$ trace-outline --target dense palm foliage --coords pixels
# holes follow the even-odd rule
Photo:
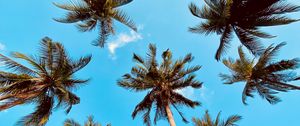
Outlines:
[[[85,122],[84,126],[103,126],[99,123],[95,122],[92,116],[89,116],[87,121]],[[82,126],[74,120],[72,119],[68,119],[64,122],[64,126]],[[105,125],[108,126],[112,126],[109,124]]]
[[[232,71],[232,75],[221,74],[220,75],[225,82],[225,84],[232,84],[236,82],[246,82],[242,96],[242,100],[245,105],[246,103],[245,101],[247,96],[253,97],[253,92],[256,91],[261,97],[266,99],[269,103],[274,104],[280,101],[280,100],[275,94],[279,92],[285,92],[289,90],[299,90],[300,87],[289,84],[287,83],[294,80],[298,77],[292,70],[296,69],[299,65],[299,59],[283,60],[275,62],[273,60],[281,47],[285,45],[285,43],[282,43],[276,46],[271,45],[265,50],[259,58],[255,64],[255,59],[251,60],[246,57],[244,52],[242,51],[242,47],[239,47],[239,51],[238,49],[240,59],[238,59],[235,61],[231,59],[223,60],[223,63]]]
[[[144,121],[148,126],[151,125],[150,120],[150,113],[152,108],[155,108],[155,112],[154,123],[156,124],[157,120],[166,118],[167,117],[171,126],[174,126],[175,124],[172,113],[169,106],[173,106],[179,113],[184,121],[187,122],[187,120],[183,117],[182,113],[178,110],[178,106],[182,105],[187,106],[193,108],[201,104],[191,100],[181,95],[177,91],[188,87],[197,88],[201,88],[202,83],[194,79],[196,77],[193,73],[197,71],[202,67],[198,66],[193,66],[185,69],[186,64],[190,63],[193,59],[191,54],[186,55],[183,59],[173,61],[172,57],[172,53],[168,50],[164,51],[162,55],[162,63],[158,64],[156,57],[156,46],[150,43],[149,48],[149,52],[146,59],[145,59],[135,54],[132,59],[138,63],[135,67],[133,67],[130,75],[129,73],[124,75],[122,80],[118,81],[119,86],[123,87],[130,90],[137,92],[150,90],[144,98],[135,108],[132,114],[132,117],[135,118],[138,113],[144,113]]]
[[[119,22],[124,24],[129,27],[135,31],[137,31],[137,29],[133,21],[122,11],[116,8],[129,3],[133,0],[81,0],[80,2],[76,1],[77,2],[74,1],[64,5],[60,4],[54,4],[58,7],[69,11],[65,17],[63,18],[55,19],[56,21],[64,23],[77,23],[77,27],[80,31],[84,32],[94,30],[97,26],[99,29],[99,37],[93,44],[96,46],[104,47],[105,42],[107,38],[110,34],[114,34],[113,21],[113,19],[119,21]]]
[[[226,120],[222,121],[220,119],[220,111],[218,114],[215,120],[212,119],[207,110],[205,113],[205,114],[202,119],[197,118],[193,118],[193,120],[194,126],[236,126],[236,124],[234,124],[242,119],[242,117],[241,116],[235,115],[231,116],[225,121]]]
[[[283,14],[299,11],[300,7],[298,6],[286,3],[284,0],[204,0],[207,5],[200,9],[194,3],[190,4],[189,8],[192,14],[196,17],[207,20],[198,25],[189,29],[189,31],[195,33],[206,34],[216,33],[221,36],[220,40],[220,44],[215,57],[218,60],[230,45],[230,41],[234,32],[239,39],[242,44],[255,55],[260,54],[263,49],[263,47],[257,38],[270,38],[275,37],[259,30],[260,27],[282,25],[289,24],[298,20],[290,19]]]
[[[18,105],[32,103],[37,104],[34,112],[22,118],[17,124],[28,126],[42,126],[46,124],[54,108],[64,107],[67,113],[71,110],[72,106],[79,103],[80,101],[79,97],[72,93],[72,90],[82,84],[87,82],[87,80],[78,79],[74,77],[74,73],[86,66],[91,61],[91,56],[82,57],[78,60],[72,60],[67,54],[64,48],[60,43],[54,42],[49,38],[46,37],[41,41],[40,52],[39,56],[28,56],[24,54],[16,52],[12,53],[12,57],[22,60],[28,63],[31,67],[25,66],[1,54],[0,55],[0,60],[1,64],[8,68],[11,71],[0,71],[0,111],[2,111]]]

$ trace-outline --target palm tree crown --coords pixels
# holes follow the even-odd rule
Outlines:
[[[242,99],[243,103],[246,104],[245,100],[247,96],[253,97],[253,92],[256,91],[261,97],[266,99],[269,103],[274,104],[280,101],[280,100],[277,96],[273,95],[279,92],[277,91],[285,92],[289,90],[299,90],[300,87],[292,85],[286,83],[296,79],[297,75],[293,72],[287,70],[292,70],[298,68],[299,64],[299,60],[297,59],[286,60],[282,60],[278,62],[274,62],[273,60],[277,53],[280,48],[286,44],[282,43],[274,47],[273,44],[267,48],[262,54],[259,58],[255,64],[255,59],[251,60],[247,58],[242,50],[242,47],[239,47],[239,51],[238,49],[240,59],[234,61],[231,59],[223,60],[223,62],[231,71],[233,75],[220,74],[225,84],[232,84],[236,82],[246,82],[246,84],[243,92]]]
[[[193,120],[194,126],[238,126],[235,123],[241,120],[242,118],[241,116],[235,115],[231,116],[225,121],[221,121],[220,118],[220,111],[218,114],[215,120],[212,119],[207,110],[205,113],[205,114],[202,119],[197,118],[193,118]]]
[[[65,17],[63,18],[55,19],[56,21],[64,23],[74,23],[78,22],[77,27],[80,31],[84,32],[93,30],[97,27],[99,27],[99,37],[93,44],[96,46],[104,47],[105,42],[107,38],[110,34],[114,34],[113,22],[113,18],[114,19],[124,24],[129,27],[135,31],[137,31],[137,29],[133,21],[122,11],[116,8],[129,3],[133,0],[81,0],[80,2],[76,2],[74,1],[69,4],[64,5],[60,4],[54,4],[58,7],[69,11]]]
[[[38,104],[34,112],[22,118],[17,124],[28,126],[34,125],[35,126],[42,126],[46,124],[54,108],[64,107],[67,113],[71,110],[72,106],[79,103],[80,101],[79,97],[72,93],[71,91],[78,86],[88,81],[89,80],[76,79],[73,74],[86,66],[91,61],[91,56],[82,57],[78,60],[72,60],[67,54],[64,48],[60,43],[54,42],[49,38],[42,39],[39,56],[28,56],[24,54],[16,52],[12,53],[12,57],[26,61],[31,67],[27,67],[1,54],[0,55],[0,62],[12,72],[8,72],[0,71],[0,111],[13,107],[17,105],[32,103]],[[57,102],[56,107],[55,102]]]
[[[85,122],[84,126],[103,126],[99,123],[95,122],[92,116],[89,116],[87,121]],[[82,126],[74,120],[72,119],[67,119],[66,121],[65,119],[64,126]],[[111,124],[107,124],[106,126],[111,126]]]
[[[197,33],[203,33],[207,34],[216,33],[221,35],[219,47],[215,56],[215,60],[220,60],[221,56],[226,50],[230,45],[230,41],[232,37],[233,32],[236,34],[242,44],[255,55],[259,54],[263,51],[263,47],[257,38],[270,38],[275,37],[259,30],[259,27],[283,25],[298,21],[284,16],[284,14],[299,11],[300,7],[295,5],[285,3],[283,0],[203,0],[207,3],[202,9],[198,8],[194,3],[190,4],[189,8],[192,14],[197,17],[206,20],[206,22],[203,22],[196,26],[189,29],[190,32]]]
[[[201,88],[202,83],[196,80],[195,79],[196,75],[191,74],[197,71],[202,67],[198,66],[195,66],[185,69],[185,65],[193,60],[193,58],[191,54],[186,55],[183,59],[181,59],[174,61],[172,59],[172,54],[169,49],[163,52],[162,57],[162,63],[158,65],[156,58],[156,46],[150,43],[149,48],[149,52],[146,59],[144,59],[134,53],[133,60],[137,62],[137,66],[133,67],[130,74],[124,74],[123,79],[118,81],[119,86],[123,87],[127,89],[132,90],[137,92],[150,90],[143,100],[136,106],[132,114],[132,116],[134,119],[138,113],[144,113],[144,122],[149,126],[150,124],[150,112],[152,107],[154,106],[156,112],[155,114],[154,121],[155,125],[158,119],[162,119],[168,117],[170,124],[175,126],[175,122],[173,121],[174,124],[171,124],[172,118],[173,118],[170,109],[171,104],[179,113],[184,121],[187,122],[177,107],[180,105],[182,105],[194,108],[196,106],[200,105],[200,103],[189,99],[183,96],[177,92],[178,90],[189,87],[196,88]]]

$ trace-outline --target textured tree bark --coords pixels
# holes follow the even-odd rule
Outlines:
[[[167,113],[167,116],[170,126],[176,126],[173,116],[173,114],[172,113],[169,105],[168,104],[165,108]]]

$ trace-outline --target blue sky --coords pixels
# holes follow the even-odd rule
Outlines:
[[[6,54],[12,51],[17,51],[28,54],[36,54],[39,41],[46,36],[63,43],[71,56],[75,58],[85,55],[92,54],[94,58],[89,65],[75,75],[82,78],[92,78],[88,85],[82,87],[75,91],[81,98],[81,103],[73,107],[71,114],[65,115],[63,110],[57,110],[53,112],[47,126],[61,126],[66,118],[73,118],[82,124],[88,115],[94,115],[95,119],[104,124],[110,122],[114,126],[142,126],[142,116],[137,116],[136,120],[132,120],[131,113],[136,105],[141,101],[146,92],[142,93],[131,92],[117,86],[116,81],[124,74],[128,72],[134,64],[131,59],[134,52],[144,57],[149,43],[156,43],[159,53],[168,48],[174,52],[174,58],[182,57],[188,53],[192,53],[195,58],[191,65],[202,64],[202,69],[196,73],[198,80],[204,82],[204,88],[197,90],[186,89],[181,93],[192,99],[202,102],[202,106],[195,109],[181,108],[189,120],[193,117],[201,117],[207,108],[214,117],[221,110],[223,118],[233,114],[240,114],[244,119],[238,124],[242,126],[282,126],[288,124],[290,126],[299,126],[299,114],[300,92],[295,91],[279,94],[283,101],[275,105],[271,105],[257,96],[253,99],[248,99],[249,106],[244,106],[241,101],[241,95],[244,84],[240,83],[228,86],[223,84],[218,76],[219,73],[226,73],[230,72],[220,63],[214,60],[214,55],[218,45],[219,37],[215,35],[204,36],[187,32],[188,27],[193,26],[201,21],[191,15],[188,9],[188,4],[193,1],[199,5],[204,5],[203,0],[136,0],[121,8],[127,12],[139,27],[139,33],[132,32],[126,27],[118,23],[115,23],[117,34],[108,40],[109,44],[103,49],[92,46],[91,43],[97,36],[97,30],[92,32],[84,33],[79,32],[72,24],[63,24],[53,21],[52,18],[62,16],[65,11],[55,7],[52,2],[64,3],[64,0],[0,0],[0,10],[1,14],[0,27],[0,44],[1,53]],[[286,46],[282,48],[281,52],[278,57],[278,60],[299,57],[300,38],[299,33],[300,21],[291,25],[263,28],[263,30],[279,37],[273,39],[263,40],[264,45],[267,46],[272,43],[288,42]],[[11,126],[23,116],[33,112],[33,105],[22,105],[10,109],[6,111],[0,112],[0,126]],[[236,57],[239,41],[235,38],[231,43],[232,47],[228,52],[228,56]],[[175,119],[178,126],[188,126],[193,123],[186,124],[182,122],[178,114],[174,112]],[[166,126],[168,121],[162,120],[156,125],[161,126]],[[296,18],[300,18],[300,11],[289,16]],[[300,2],[296,0],[287,0],[290,2],[300,5]],[[293,83],[300,85],[299,81]]]

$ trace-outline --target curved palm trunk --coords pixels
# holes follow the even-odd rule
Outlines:
[[[176,126],[173,116],[173,115],[170,108],[169,103],[165,108],[166,110],[168,119],[170,126]]]

